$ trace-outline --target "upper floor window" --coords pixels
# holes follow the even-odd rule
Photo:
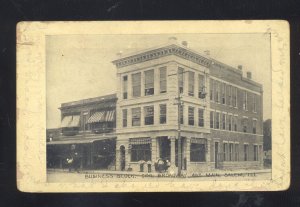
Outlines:
[[[190,125],[194,125],[194,107],[188,107],[188,124]]]
[[[123,99],[127,99],[128,97],[128,76],[126,75],[127,76],[123,76]]]
[[[233,146],[234,144],[233,143],[229,143],[229,161],[233,161],[234,157],[233,154]]]
[[[232,86],[231,85],[227,85],[227,97],[228,95],[227,100],[228,98],[227,103],[230,107],[232,104]]]
[[[145,96],[152,95],[154,94],[154,70],[152,69],[153,70],[149,70],[144,72],[145,76]]]
[[[254,155],[254,159],[252,160],[257,161],[258,161],[258,146],[257,145],[253,145],[253,147],[254,153],[253,151]]]
[[[253,123],[253,134],[257,134],[256,133],[257,120],[255,120],[254,118]]]
[[[235,116],[233,118],[233,130],[236,131],[237,131],[238,118],[239,117]]]
[[[257,98],[256,94],[253,94],[253,112],[256,112],[257,110]]]
[[[154,106],[147,106],[145,107],[144,108],[145,124],[146,125],[153,125],[154,123]]]
[[[212,111],[210,111],[210,128],[214,128],[214,112]]]
[[[243,94],[243,108],[244,110],[248,110],[247,101],[248,101],[247,98],[248,100],[248,95],[246,91],[244,91]]]
[[[219,95],[220,96],[219,90],[220,92],[220,83],[218,81],[214,81],[215,85],[214,83],[215,89],[214,87],[215,97],[215,102],[218,103],[219,103],[219,97],[220,99]]]
[[[221,113],[217,112],[215,114],[215,129],[219,129],[220,127],[220,114]]]
[[[237,88],[236,87],[232,87],[232,103],[233,107],[237,107]]]
[[[127,109],[123,109],[122,111],[123,123],[123,127],[127,127]]]
[[[160,71],[160,93],[166,93],[167,91],[167,68],[165,67],[163,67],[159,69]]]
[[[226,114],[222,113],[222,129],[225,130],[226,128]]]
[[[212,79],[209,80],[210,86],[210,100],[213,101],[214,95],[213,93],[214,89],[214,80]]]
[[[248,144],[244,144],[244,161],[248,161],[249,158],[248,157],[249,152],[247,151],[249,151],[249,147]]]
[[[180,106],[180,124],[184,124],[184,113],[183,115],[184,111],[183,107],[181,104]]]
[[[231,131],[232,129],[232,115],[228,115],[228,121],[227,119],[228,126],[228,130]]]
[[[178,84],[180,93],[183,93],[184,91],[184,69],[182,68],[178,68]]]
[[[141,108],[139,107],[137,108],[133,108],[132,111],[132,126],[140,126],[141,122]]]
[[[239,143],[235,143],[235,161],[239,161]]]
[[[191,71],[189,71],[188,74],[188,95],[190,96],[194,96],[194,87],[195,81],[194,77],[195,73]]]
[[[199,74],[198,77],[198,98],[200,98],[203,96],[201,95],[205,93],[205,82],[204,75]]]
[[[247,118],[243,118],[242,120],[243,132],[246,133],[247,133],[248,119]]]
[[[132,96],[135,97],[140,97],[141,95],[141,73],[139,72],[140,73],[132,74]]]
[[[166,104],[161,104],[160,107],[160,124],[165,124],[166,123],[167,113],[167,109]]]
[[[226,84],[225,83],[221,83],[221,103],[224,104],[225,104],[225,96]]]
[[[202,109],[198,109],[198,126],[200,127],[204,127],[204,110]]]

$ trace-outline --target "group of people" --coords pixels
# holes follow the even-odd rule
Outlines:
[[[73,171],[79,172],[80,165],[80,161],[78,153],[75,149],[75,145],[72,145],[71,148],[70,156],[66,159],[67,164],[69,168],[69,172],[71,172],[73,168],[75,170]]]
[[[170,161],[168,160],[164,160],[160,158],[155,162],[154,167],[155,165],[155,170],[161,173],[163,172],[167,172],[169,168],[171,165]]]

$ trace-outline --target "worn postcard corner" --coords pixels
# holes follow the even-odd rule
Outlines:
[[[242,21],[163,21],[83,22],[20,22],[17,26],[17,184],[19,191],[32,192],[172,192],[205,191],[275,191],[288,189],[290,184],[290,56],[289,23],[282,20]]]

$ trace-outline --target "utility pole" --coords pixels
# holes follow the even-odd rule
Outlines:
[[[181,174],[182,166],[182,159],[181,142],[181,108],[183,105],[183,104],[181,100],[181,93],[179,85],[179,75],[183,74],[189,71],[183,71],[180,74],[178,70],[176,74],[167,75],[170,76],[177,75],[178,79],[177,84],[178,94],[175,100],[177,100],[177,103],[174,104],[178,106],[178,130],[177,128],[178,135],[177,133],[178,141],[178,145],[177,143],[178,149],[178,156],[177,154],[178,162],[178,176],[182,175]]]

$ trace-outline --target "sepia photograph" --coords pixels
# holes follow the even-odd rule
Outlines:
[[[271,93],[270,34],[233,34],[190,34],[138,35],[46,35],[46,77],[47,111],[47,177],[49,182],[57,182],[70,181],[75,182],[86,181],[85,177],[108,175],[113,179],[117,175],[147,179],[184,177],[190,179],[271,179]]]
[[[289,152],[280,150],[282,154],[274,153],[273,149],[278,150],[281,146],[288,150],[289,144],[285,132],[277,134],[275,139],[272,131],[273,119],[282,121],[283,114],[274,113],[274,94],[278,93],[275,88],[274,69],[279,67],[272,61],[278,57],[273,48],[279,46],[273,43],[278,36],[278,32],[273,30],[271,26],[261,27],[258,20],[258,29],[243,30],[247,25],[251,28],[255,22],[241,22],[242,27],[236,22],[229,22],[240,29],[226,29],[223,23],[210,24],[213,29],[193,29],[192,23],[182,21],[181,25],[189,25],[186,31],[172,27],[161,32],[154,30],[150,33],[150,24],[138,22],[127,22],[131,29],[125,32],[120,28],[102,30],[110,23],[99,23],[100,27],[89,33],[80,31],[57,32],[64,25],[57,25],[57,30],[50,30],[42,35],[43,60],[41,66],[44,76],[35,79],[42,80],[43,102],[37,103],[44,105],[40,124],[44,127],[38,132],[39,161],[35,166],[42,169],[42,182],[48,187],[56,184],[60,186],[81,184],[94,185],[114,185],[114,191],[125,191],[165,191],[230,190],[268,190],[266,183],[277,185],[274,189],[283,188],[287,174],[277,176],[277,172],[284,173],[289,169]],[[48,25],[40,24],[35,31],[47,30]],[[285,64],[287,56],[283,55],[280,63]],[[97,191],[87,187],[83,191]],[[189,182],[195,185],[188,190]],[[26,154],[31,150],[27,148],[22,154]],[[281,161],[281,168],[274,164]],[[110,192],[111,188],[99,190]],[[201,27],[201,21],[194,24]],[[282,157],[275,160],[273,155]],[[281,51],[287,51],[286,45]],[[277,140],[285,141],[282,145]],[[161,23],[160,28],[167,24]],[[246,182],[254,184],[247,186]],[[238,188],[239,184],[245,187]]]

